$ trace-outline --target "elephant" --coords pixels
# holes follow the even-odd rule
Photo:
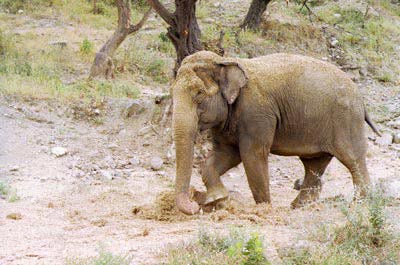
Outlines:
[[[194,143],[198,131],[211,130],[211,139],[213,147],[200,170],[202,178],[207,190],[204,204],[208,205],[227,198],[229,193],[222,183],[220,178],[225,172],[243,162],[249,186],[256,203],[271,203],[269,183],[268,159],[269,153],[284,156],[298,156],[303,164],[305,171],[304,179],[299,188],[300,192],[291,204],[292,208],[300,207],[308,202],[318,199],[322,187],[321,176],[334,156],[349,169],[357,196],[365,196],[368,190],[370,179],[366,164],[366,153],[367,147],[364,122],[368,124],[376,134],[380,134],[369,117],[357,86],[344,72],[330,63],[301,55],[278,53],[250,59],[222,57],[210,51],[200,51],[185,58],[177,72],[176,78],[171,87],[173,102],[173,134],[176,150],[176,178],[175,187],[177,208],[182,212],[189,215],[197,213],[200,208],[199,203],[190,199],[189,188],[193,163]]]

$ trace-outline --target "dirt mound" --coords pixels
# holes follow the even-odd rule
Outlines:
[[[214,205],[202,205],[202,215],[208,219],[215,221],[232,220],[244,220],[259,224],[287,225],[285,217],[290,208],[272,208],[272,206],[268,204],[250,204],[239,197],[237,198],[230,198],[224,201],[220,201]],[[167,190],[158,195],[153,205],[137,207],[132,207],[132,213],[140,218],[168,222],[176,222],[197,219],[196,215],[192,216],[189,216],[182,213],[176,208],[175,201],[175,191]],[[191,189],[191,198],[197,201],[204,197],[204,193]]]
[[[168,190],[159,194],[156,199],[153,205],[149,206],[135,207],[132,209],[132,213],[144,219],[154,220],[168,222],[187,221],[195,218],[195,216],[189,216],[182,213],[177,209],[175,201],[175,192],[172,190]]]
[[[269,204],[251,204],[248,202],[244,203],[240,201],[235,198],[230,198],[224,202],[220,202],[210,216],[212,220],[218,221],[225,220],[247,220],[253,223],[260,224],[286,225],[287,221],[284,217],[289,210],[288,208],[274,208]]]

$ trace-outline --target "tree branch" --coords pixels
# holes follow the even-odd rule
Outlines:
[[[150,7],[148,11],[144,14],[141,20],[135,25],[130,25],[129,32],[128,34],[131,34],[141,29],[149,17],[151,13],[152,9],[152,7]]]
[[[170,25],[174,25],[174,18],[173,14],[168,11],[158,0],[147,0],[148,4],[157,12],[166,23]]]

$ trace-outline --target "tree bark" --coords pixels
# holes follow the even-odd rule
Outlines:
[[[151,12],[151,8],[148,10],[140,21],[140,22],[135,25],[131,25],[131,11],[130,0],[117,0],[118,16],[118,24],[117,28],[112,36],[102,47],[96,54],[94,61],[91,68],[89,78],[93,78],[99,76],[103,76],[107,78],[113,77],[113,70],[114,66],[112,60],[113,55],[122,42],[126,39],[127,36],[136,32],[144,25],[148,18]]]
[[[203,49],[200,39],[201,33],[195,14],[196,8],[196,0],[175,0],[175,10],[174,14],[169,11],[157,0],[148,0],[148,2],[153,8],[168,25],[168,31],[167,35],[173,44],[175,48],[177,56],[175,69],[175,73],[180,65],[183,59],[187,56]]]
[[[262,16],[271,0],[252,0],[250,7],[246,16],[243,22],[240,27],[243,29],[247,29],[256,30],[258,29],[261,22],[261,20]]]

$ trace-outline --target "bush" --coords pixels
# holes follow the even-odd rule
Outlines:
[[[249,235],[243,233],[243,231],[233,230],[228,236],[223,236],[213,233],[202,231],[200,231],[198,240],[194,243],[174,249],[170,250],[169,255],[169,264],[224,264],[259,265],[270,264],[263,253],[264,251],[262,241],[257,233],[253,233]]]
[[[81,44],[80,49],[81,53],[85,54],[89,54],[93,52],[93,48],[94,48],[92,41],[91,43],[86,37]]]
[[[129,265],[133,258],[127,255],[116,255],[104,250],[103,248],[100,248],[98,255],[98,256],[90,258],[80,259],[67,259],[66,265],[70,265]]]
[[[0,0],[0,8],[11,13],[16,13],[20,10],[24,10],[22,11],[28,10],[30,11],[39,7],[37,6],[52,6],[53,4],[53,0]]]
[[[299,251],[292,251],[287,254],[283,258],[286,264],[364,264],[397,264],[400,260],[400,236],[389,229],[387,222],[386,224],[385,206],[387,202],[380,191],[375,191],[370,193],[367,199],[363,202],[350,208],[343,206],[342,211],[346,220],[345,224],[335,228],[333,239],[325,246],[313,249],[310,248]]]

